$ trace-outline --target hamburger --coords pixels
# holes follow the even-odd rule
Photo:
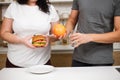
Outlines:
[[[38,47],[45,47],[47,43],[47,39],[46,36],[40,35],[34,35],[32,38],[32,42],[33,46]]]

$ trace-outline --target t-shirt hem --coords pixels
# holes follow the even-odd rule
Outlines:
[[[73,10],[77,10],[79,9],[73,8],[71,9]]]
[[[113,62],[106,62],[104,61],[105,62],[96,61],[98,62],[93,62],[81,60],[79,59],[80,60],[76,59],[73,58],[73,60],[79,61],[85,63],[92,64],[113,64],[115,62],[111,61]],[[99,62],[100,62],[101,63],[99,63]]]
[[[28,67],[36,65],[41,65],[39,64],[43,65],[47,63],[50,59],[50,57],[46,59],[43,63],[38,64],[28,65],[27,66],[24,64],[22,64],[22,65],[12,60],[7,56],[8,59],[13,65],[25,68],[26,67]]]
[[[116,14],[113,16],[120,16],[120,14]]]
[[[4,16],[3,15],[4,18],[13,19],[12,17]]]

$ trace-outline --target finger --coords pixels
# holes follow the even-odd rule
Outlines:
[[[81,44],[77,43],[79,44],[74,45],[75,48],[79,46]]]
[[[66,32],[63,36],[63,38],[66,38],[68,36]]]
[[[70,34],[71,37],[78,36],[80,34],[78,33],[74,33]]]
[[[63,36],[61,36],[58,38],[59,40],[63,38]]]
[[[79,41],[78,43],[76,43],[75,47],[74,45],[75,48],[81,45],[81,43]]]
[[[49,36],[47,34],[46,39],[48,43],[49,41]]]
[[[53,34],[52,34],[48,36],[52,38],[57,38],[57,36]]]
[[[79,39],[72,41],[71,43],[77,46],[82,43],[80,41]]]
[[[28,40],[32,39],[32,37],[34,37],[30,35],[25,38]]]
[[[79,43],[79,40],[75,40],[70,43],[75,43],[75,44]]]
[[[81,38],[78,36],[74,36],[76,37],[71,37],[70,39],[71,41],[78,40]]]
[[[27,46],[33,49],[37,48],[31,44],[27,44]]]
[[[81,33],[73,33],[72,36],[77,36],[81,35]]]
[[[49,43],[49,39],[48,41],[47,39],[45,47],[47,47]]]

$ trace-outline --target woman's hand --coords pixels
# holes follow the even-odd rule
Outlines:
[[[32,45],[32,39],[31,41],[32,37],[33,36],[28,36],[24,38],[21,38],[21,43],[30,48],[34,48],[32,49],[36,48],[36,47]]]
[[[52,34],[50,35],[49,36],[49,42],[59,41],[58,40],[60,39],[58,38],[53,34]]]
[[[49,43],[49,39],[50,40],[48,35],[44,35],[46,38],[46,45],[43,47],[47,47]]]
[[[76,33],[74,33],[70,35],[70,38],[71,44],[74,44],[74,47],[78,47],[79,45],[87,43],[92,41],[92,39],[89,34]]]

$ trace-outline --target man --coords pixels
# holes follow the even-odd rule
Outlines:
[[[71,35],[70,34],[70,39],[72,43],[75,43],[75,47],[73,56],[72,65],[73,67],[84,66],[110,66],[114,63],[112,55],[113,51],[113,45],[112,43],[120,41],[120,0],[73,0],[73,4],[71,13],[68,20],[66,24],[67,30],[67,34],[69,34],[75,27],[76,23],[78,23],[77,30],[78,32]]]

